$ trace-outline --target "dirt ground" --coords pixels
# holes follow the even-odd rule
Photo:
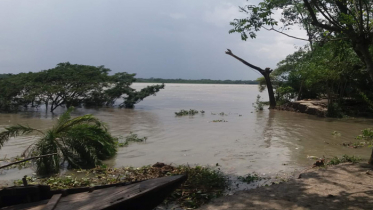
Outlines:
[[[301,174],[299,179],[295,179],[285,183],[272,185],[268,187],[261,187],[253,190],[241,191],[229,196],[221,197],[200,208],[202,210],[244,209],[266,210],[279,209],[277,210],[292,209],[298,210],[309,209],[319,210],[330,209],[373,209],[373,168],[366,164],[342,164],[335,166],[331,166],[327,168],[313,169]]]

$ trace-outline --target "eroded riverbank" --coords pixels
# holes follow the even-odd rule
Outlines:
[[[108,124],[110,131],[116,136],[127,136],[131,131],[142,137],[149,137],[145,143],[136,143],[120,148],[116,157],[104,163],[114,167],[129,166],[140,167],[160,162],[176,165],[186,164],[193,165],[207,165],[214,166],[218,163],[222,171],[227,174],[242,175],[255,172],[261,174],[291,173],[297,169],[306,167],[314,162],[308,156],[326,157],[341,156],[345,154],[359,156],[366,159],[370,154],[370,148],[365,147],[356,149],[344,146],[342,142],[354,142],[356,136],[360,134],[362,129],[370,127],[372,121],[364,119],[325,119],[300,113],[266,110],[256,113],[252,105],[259,93],[256,85],[215,85],[167,84],[165,89],[154,97],[149,97],[132,110],[115,108],[91,109],[78,108],[73,116],[92,114]],[[16,114],[0,114],[0,129],[8,125],[17,124],[29,125],[42,130],[50,127],[64,109],[58,110],[53,114],[44,111],[41,106],[40,109]],[[36,139],[35,135],[11,139],[0,151],[0,158],[11,157],[21,154]],[[0,174],[0,180],[15,179],[21,178],[26,174],[32,174],[32,170],[27,169],[21,170],[16,169]],[[205,114],[177,117],[174,113],[182,109],[191,109],[204,110]],[[134,84],[134,88],[141,88],[149,84]],[[228,122],[212,122],[215,120],[224,120]],[[341,135],[333,135],[334,130]],[[262,100],[267,100],[265,93]],[[224,115],[219,114],[224,111]]]

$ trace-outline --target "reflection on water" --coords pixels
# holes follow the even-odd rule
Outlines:
[[[307,159],[307,155],[323,157],[339,156],[343,154],[357,155],[367,158],[370,152],[370,148],[354,149],[343,147],[339,144],[348,141],[354,141],[354,137],[359,134],[361,130],[370,126],[372,121],[360,119],[340,120],[324,119],[304,114],[266,109],[261,112],[256,112],[252,106],[258,92],[257,85],[214,85],[180,84],[167,84],[165,89],[158,93],[156,97],[147,98],[133,109],[104,108],[98,109],[90,109],[78,108],[73,115],[93,114],[108,124],[111,131],[115,136],[126,136],[131,132],[148,137],[147,143],[133,144],[127,147],[120,148],[116,157],[111,160],[106,161],[106,164],[117,167],[124,166],[139,166],[162,162],[177,164],[188,164],[214,165],[218,162],[223,171],[240,175],[253,172],[265,173],[283,171],[288,172],[300,167],[311,165],[313,160]],[[42,130],[52,126],[55,120],[65,109],[61,107],[53,114],[46,111],[44,106],[17,114],[0,114],[0,130],[5,126],[16,124],[25,124]],[[35,136],[25,136],[10,140],[0,151],[0,158],[14,156],[21,153],[30,144],[35,141]],[[207,113],[191,116],[175,117],[174,113],[182,109],[190,109],[205,110]],[[16,176],[22,172],[13,171],[0,175],[0,179],[5,179]],[[342,136],[332,136],[333,131],[341,132]],[[137,83],[133,87],[140,88],[146,85]],[[223,119],[229,122],[215,122],[211,121]],[[228,114],[223,116],[219,115],[220,111]],[[265,101],[267,96],[263,93],[262,97]]]

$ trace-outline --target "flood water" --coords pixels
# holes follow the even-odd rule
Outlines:
[[[371,127],[373,120],[359,119],[325,119],[314,116],[298,113],[266,109],[256,113],[252,105],[258,94],[262,95],[262,100],[268,100],[265,92],[259,94],[257,85],[166,84],[166,88],[162,90],[155,96],[150,96],[138,104],[135,109],[104,108],[98,109],[90,109],[78,108],[73,115],[93,114],[109,125],[110,130],[114,136],[126,136],[131,132],[148,137],[146,143],[133,143],[126,147],[120,148],[116,157],[105,162],[108,165],[117,167],[124,166],[133,166],[137,167],[161,162],[179,164],[219,165],[222,171],[233,174],[241,175],[254,172],[263,173],[290,172],[296,169],[312,165],[314,160],[307,159],[307,156],[328,157],[345,155],[356,155],[366,159],[370,156],[371,148],[364,148],[354,149],[342,146],[342,142],[355,142],[355,138],[363,128]],[[44,107],[16,114],[0,114],[0,130],[9,125],[18,124],[28,125],[35,128],[44,129],[51,127],[64,108],[57,109],[54,115],[46,111]],[[37,138],[34,136],[12,138],[0,151],[0,158],[16,156],[23,152]],[[32,173],[30,169],[4,171],[0,175],[0,179],[9,179],[20,178],[23,174]],[[188,116],[176,117],[174,113],[182,109],[191,109],[204,110],[206,114],[198,114],[194,116]],[[133,88],[142,88],[149,84],[135,83]],[[337,131],[341,135],[332,135],[332,131]],[[224,120],[228,122],[211,122],[214,120]],[[224,111],[224,116],[218,114]]]

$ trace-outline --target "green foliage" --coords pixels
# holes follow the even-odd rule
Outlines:
[[[113,157],[116,153],[116,139],[110,135],[104,123],[103,123],[91,115],[86,115],[71,119],[70,113],[72,112],[73,108],[71,108],[61,116],[54,127],[44,132],[20,125],[7,127],[4,131],[0,133],[0,142],[1,146],[12,137],[14,137],[25,134],[37,133],[41,135],[35,144],[31,145],[30,151],[24,151],[30,156],[37,156],[55,153],[59,154],[52,157],[47,157],[36,159],[37,171],[38,174],[42,174],[57,173],[59,170],[62,163],[66,162],[69,168],[90,168],[95,167],[101,164],[101,161]]]
[[[51,186],[51,189],[65,189],[79,187],[89,187],[108,184],[112,184],[122,182],[130,182],[146,180],[148,179],[181,174],[187,175],[187,180],[170,195],[165,199],[164,204],[175,202],[183,208],[190,208],[195,209],[206,203],[212,199],[222,195],[224,191],[228,186],[228,178],[221,172],[211,168],[198,166],[192,167],[183,165],[175,167],[169,165],[165,165],[161,167],[155,167],[147,166],[139,168],[128,167],[124,168],[107,168],[99,167],[88,170],[76,170],[75,172],[79,176],[69,175],[58,175],[46,178],[34,177],[27,177],[28,183],[31,184],[46,184]],[[22,185],[22,180],[13,181],[15,185]]]
[[[239,176],[238,178],[239,180],[248,184],[250,184],[250,183],[262,180],[263,178],[258,175],[254,173],[253,174],[249,174],[245,176]]]
[[[125,137],[125,141],[123,142],[118,143],[119,148],[120,147],[123,147],[128,146],[130,142],[145,142],[147,139],[147,137],[139,138],[138,135],[131,132],[130,133],[129,135]]]
[[[328,106],[328,108],[326,116],[329,117],[338,118],[342,118],[343,116],[343,112],[339,104],[334,102],[335,103],[330,103]]]
[[[139,91],[137,91],[134,89],[130,88],[127,90],[130,90],[124,93],[128,96],[125,96],[124,98],[124,102],[119,106],[122,107],[129,108],[133,108],[135,104],[139,103],[141,101],[145,98],[151,95],[157,95],[155,94],[161,90],[159,89],[164,89],[165,85],[163,84],[161,85],[156,85],[148,86],[144,88]]]
[[[176,117],[177,116],[181,116],[190,115],[192,116],[195,115],[199,113],[197,110],[191,109],[189,111],[187,110],[182,110],[184,109],[180,110],[179,112],[175,112]],[[203,109],[201,112],[201,114],[203,110],[203,114],[204,113]]]
[[[158,85],[148,86],[139,91],[130,87],[132,83],[136,81],[135,74],[129,74],[125,72],[117,73],[111,76],[109,75],[110,69],[100,66],[94,66],[73,64],[67,63],[60,63],[54,68],[38,72],[22,73],[14,75],[8,75],[0,77],[0,111],[18,111],[20,107],[37,106],[44,104],[53,112],[57,107],[65,105],[66,107],[75,106],[110,106],[114,105],[115,101],[123,96],[125,101],[119,106],[129,108],[133,108],[135,104],[141,101],[148,96],[153,95],[160,90],[164,88],[164,85]]]
[[[373,140],[373,130],[371,128],[367,128],[367,129],[362,130],[362,134],[356,137],[356,139],[371,140]]]
[[[340,158],[336,157],[334,157],[328,161],[327,165],[337,165],[341,163],[351,162],[352,163],[356,163],[362,160],[361,159],[361,158],[353,156],[344,155]]]
[[[211,122],[229,122],[223,119],[219,120],[214,120]]]
[[[255,109],[257,111],[262,111],[264,107],[263,101],[262,103],[260,100],[261,96],[259,95],[257,95],[257,98],[255,103],[252,103],[252,105]]]
[[[231,22],[232,28],[229,32],[241,34],[242,40],[246,40],[250,37],[255,39],[257,31],[264,29],[287,35],[293,38],[300,38],[291,36],[291,28],[300,27],[306,31],[308,37],[300,37],[309,43],[278,63],[278,67],[272,74],[271,80],[277,95],[278,101],[294,99],[323,98],[338,102],[342,108],[349,112],[367,116],[367,111],[372,112],[373,89],[371,84],[373,77],[373,66],[367,64],[372,63],[373,35],[369,32],[373,22],[369,18],[373,13],[372,9],[373,1],[363,0],[361,2],[332,0],[310,1],[297,0],[293,1],[277,0],[262,0],[256,5],[250,4],[240,7],[240,11],[248,16],[244,18],[235,19]],[[264,78],[259,78],[259,91],[265,90],[265,83]],[[280,16],[274,15],[278,10],[282,10]],[[354,105],[356,109],[351,109],[350,103]]]

